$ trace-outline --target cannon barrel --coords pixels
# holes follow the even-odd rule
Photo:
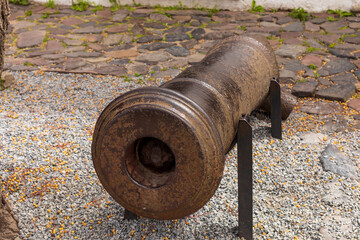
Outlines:
[[[275,55],[266,41],[261,37],[235,36],[219,42],[212,48],[201,62],[186,69],[176,77],[160,86],[135,89],[120,96],[111,102],[100,115],[95,127],[92,146],[92,157],[96,172],[103,186],[118,203],[128,210],[140,216],[157,219],[176,219],[192,214],[202,207],[214,194],[220,182],[224,167],[224,155],[229,150],[236,135],[238,122],[243,114],[249,114],[263,103],[268,96],[271,79],[279,76]]]

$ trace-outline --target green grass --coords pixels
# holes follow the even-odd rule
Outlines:
[[[332,14],[336,14],[339,15],[339,18],[350,16],[354,16],[354,14],[350,12],[344,11],[343,11],[340,9],[333,10],[329,9],[327,12]]]
[[[25,12],[25,16],[32,16],[32,12],[33,11],[29,10]]]
[[[100,5],[96,5],[93,10],[92,8],[92,10],[95,14],[97,11],[101,11],[104,10],[104,7]]]
[[[120,76],[124,79],[125,82],[130,82],[131,81],[130,77],[129,79],[127,75],[122,75],[124,76]]]
[[[337,40],[341,43],[345,42],[344,41],[344,38],[349,37],[355,37],[358,35],[354,34],[342,34],[342,36]]]
[[[246,26],[237,26],[236,29],[240,29],[244,31],[245,31],[247,30]]]
[[[333,43],[329,44],[329,46],[330,48],[334,48],[338,43]]]
[[[219,8],[218,10],[216,4],[213,8],[209,9],[204,9],[209,13],[209,17],[212,17],[215,13],[219,12]]]
[[[30,4],[28,0],[9,0],[9,2],[17,5],[22,5],[26,6]]]
[[[307,47],[311,47],[311,45],[305,40],[303,40],[303,45]]]
[[[119,9],[120,8],[120,4],[116,1],[118,0],[109,0],[109,1],[111,5],[110,10],[113,12]]]
[[[45,13],[40,17],[43,19],[45,19],[49,17],[50,14],[51,13],[47,12]]]
[[[298,19],[303,22],[309,19],[310,15],[308,12],[301,7],[297,8],[294,8],[289,14],[289,16],[293,18]]]
[[[76,2],[72,2],[71,10],[72,8],[73,10],[81,12],[82,11],[86,11],[90,5],[90,3],[86,0],[76,0]]]
[[[206,22],[205,24],[204,22],[203,24],[198,27],[201,28],[206,28],[207,26]]]
[[[327,17],[326,19],[331,22],[337,21],[340,19],[334,18],[331,16]]]
[[[43,41],[45,43],[49,41],[49,34],[47,33],[44,38]]]
[[[316,65],[312,64],[311,63],[308,67],[313,70],[316,70],[317,69]]]
[[[258,12],[263,12],[265,11],[263,7],[260,5],[256,5],[256,1],[254,0],[252,0],[251,9],[248,10],[248,11],[253,13]]]
[[[29,62],[24,62],[24,64],[22,65],[27,66],[35,66],[35,65]]]
[[[269,40],[276,40],[277,38],[273,35],[269,36],[266,38]]]
[[[309,47],[308,49],[307,47],[306,53],[312,53],[310,52],[321,50],[321,49],[313,47]]]
[[[171,16],[171,14],[166,13],[164,9],[162,8],[156,8],[156,9],[155,13],[158,13],[166,16],[170,18]]]
[[[55,7],[55,1],[53,0],[49,0],[45,3],[45,7],[47,8],[51,8],[54,9]]]
[[[196,4],[195,4],[194,8],[190,8],[186,6],[180,1],[179,1],[177,5],[164,7],[159,4],[157,4],[152,8],[157,10],[156,13],[158,13],[171,17],[171,15],[166,13],[166,11],[173,10],[185,10],[194,9],[202,11],[206,11],[210,14],[207,16],[211,17],[216,13],[220,11],[217,7],[216,5],[212,8],[206,8],[202,6],[201,7],[198,3]]]

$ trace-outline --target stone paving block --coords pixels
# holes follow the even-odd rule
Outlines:
[[[176,45],[171,47],[170,47],[165,50],[170,53],[172,55],[176,57],[184,57],[190,55],[190,52],[186,49],[182,47]]]
[[[292,94],[298,97],[312,97],[318,84],[319,83],[312,81],[308,81],[310,82],[300,82],[295,84],[292,89]]]
[[[108,75],[123,76],[127,74],[127,71],[125,67],[123,66],[106,66],[104,67],[100,67],[94,68],[92,72],[95,74]]]
[[[344,27],[348,25],[347,24],[345,21],[339,20],[340,21],[326,22],[320,25],[321,28],[328,32],[332,32]]]
[[[46,50],[49,50],[60,51],[64,49],[64,47],[61,42],[60,42],[56,40],[49,40],[46,45]]]
[[[125,12],[127,13],[123,12],[125,13],[118,13],[114,14],[112,18],[113,20],[113,21],[117,22],[121,22],[125,20],[129,14],[130,13]]]
[[[345,42],[346,42],[354,44],[360,44],[360,36],[348,36],[343,39]]]
[[[291,23],[287,25],[284,27],[283,28],[284,31],[293,32],[300,32],[304,30],[303,23],[301,22],[293,22],[295,23]]]
[[[360,112],[360,100],[358,97],[357,99],[353,99],[348,102],[348,106],[354,109],[355,109],[355,110]]]
[[[122,35],[118,34],[109,34],[105,39],[103,42],[103,44],[108,45],[114,45],[119,44],[122,38]]]
[[[149,28],[161,29],[165,29],[167,27],[163,24],[158,22],[146,22],[148,23],[144,23],[144,27]]]
[[[330,77],[330,80],[336,84],[352,84],[350,83],[354,84],[358,81],[354,75],[352,74],[354,73],[341,73],[341,74],[334,76]]]
[[[132,27],[131,31],[133,34],[133,36],[142,35],[146,33],[145,29],[144,28],[141,24],[137,23]]]
[[[157,42],[156,42],[149,44],[145,44],[138,47],[138,49],[145,49],[151,51],[155,51],[161,49],[168,48],[175,45],[174,43]]]
[[[169,42],[173,42],[180,41],[188,40],[190,39],[189,35],[185,34],[169,34],[165,35],[165,41]]]
[[[163,37],[158,35],[145,35],[147,36],[143,36],[138,39],[137,43],[145,43],[152,42],[158,40],[158,41],[163,39]]]
[[[32,47],[40,45],[43,41],[45,37],[46,33],[46,31],[42,30],[36,30],[34,31],[29,31],[21,33],[18,36],[17,43],[17,47],[19,48],[23,48]]]
[[[280,83],[285,84],[291,83],[295,83],[295,81],[297,77],[297,76],[294,71],[292,71],[284,69],[280,69],[279,78]]]
[[[84,23],[84,21],[78,18],[72,17],[68,18],[67,18],[62,21],[62,24],[69,25],[77,25],[83,23]]]
[[[355,69],[356,67],[352,62],[351,64],[350,60],[342,58],[338,58],[328,62],[324,67],[323,66],[319,72],[320,74],[324,76],[337,74],[340,73],[349,71]]]
[[[135,57],[139,54],[137,50],[134,48],[125,50],[112,51],[106,52],[105,55],[109,57],[116,58],[126,58]]]
[[[276,54],[283,57],[295,58],[299,56],[305,52],[306,51],[306,47],[302,46],[294,45],[283,45],[279,48],[281,49],[276,50],[275,53]]]
[[[131,64],[126,68],[134,74],[136,73],[137,74],[147,74],[149,70],[149,66],[145,64],[139,63],[134,63],[136,64]]]
[[[302,64],[306,66],[308,66],[312,64],[319,68],[320,67],[322,66],[322,61],[321,57],[317,56],[318,55],[309,54],[305,56],[304,57],[301,61]]]
[[[112,26],[110,27],[105,30],[107,33],[111,33],[115,34],[118,33],[127,32],[130,27],[128,24],[120,24],[122,25]]]
[[[88,27],[82,28],[74,30],[73,33],[80,34],[99,34],[103,32],[103,29],[99,27],[90,26]]]
[[[159,62],[163,62],[168,60],[171,59],[170,55],[167,53],[158,51],[158,52],[142,54],[136,57],[135,60],[137,61],[146,63],[152,65],[156,64]]]
[[[353,59],[357,59],[357,57],[353,54],[351,50],[342,49],[328,48],[329,52],[338,57]]]
[[[344,102],[348,100],[355,94],[356,88],[354,84],[348,83],[350,84],[340,84],[328,86],[327,88],[320,89],[316,91],[316,95],[315,96],[319,98],[322,98],[333,101],[334,100],[336,101],[340,101]]]
[[[306,113],[313,114],[323,115],[339,113],[341,111],[341,107],[339,103],[335,102],[325,102],[319,101],[317,102],[312,103],[305,105],[301,105],[299,109],[301,111]]]
[[[305,25],[305,30],[315,32],[320,31],[320,26],[316,24],[310,22],[306,22]]]

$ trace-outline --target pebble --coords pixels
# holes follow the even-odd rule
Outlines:
[[[349,178],[358,179],[358,174],[355,166],[351,159],[346,156],[340,152],[338,148],[334,145],[331,144],[326,147],[324,151],[321,155],[320,160],[325,171],[330,171],[332,172]]]

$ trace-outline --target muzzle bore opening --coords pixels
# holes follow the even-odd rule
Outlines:
[[[175,158],[173,153],[167,144],[160,140],[152,137],[146,137],[135,140],[135,142],[128,147],[125,158],[127,170],[131,178],[137,183],[145,187],[152,188],[157,188],[162,186],[166,184],[169,180],[173,174],[175,170]]]

